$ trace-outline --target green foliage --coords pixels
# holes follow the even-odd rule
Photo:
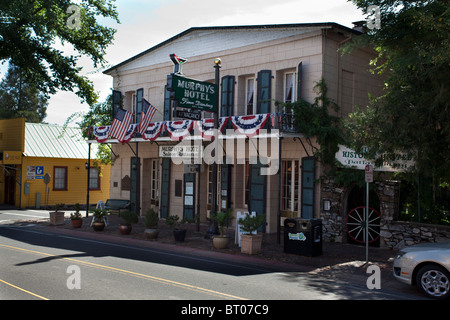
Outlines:
[[[58,90],[73,91],[84,101],[91,105],[95,103],[98,97],[94,90],[92,82],[85,76],[80,75],[81,68],[77,65],[81,56],[90,58],[95,68],[106,65],[104,57],[107,46],[111,44],[116,30],[100,25],[97,21],[98,17],[110,18],[119,23],[118,14],[112,0],[81,0],[76,2],[76,6],[80,9],[79,16],[74,16],[72,11],[66,12],[72,2],[71,0],[14,0],[14,1],[0,1],[0,61],[8,60],[13,64],[21,69],[26,82],[36,84],[39,91],[47,95],[54,94]],[[77,54],[66,54],[58,48],[61,44],[74,49]],[[74,17],[80,28],[72,28]]]
[[[244,232],[248,232],[251,233],[258,230],[260,227],[266,223],[266,216],[264,215],[258,215],[252,216],[248,213],[244,218],[240,218],[238,222],[241,226],[241,228]]]
[[[233,213],[233,209],[231,208],[225,211],[220,211],[211,215],[211,220],[216,221],[219,228],[220,235],[223,236],[225,233],[226,228],[228,225],[230,221],[234,219]]]
[[[337,111],[339,106],[327,97],[327,86],[323,78],[316,85],[314,89],[318,94],[313,104],[301,99],[296,102],[284,104],[286,108],[290,108],[294,110],[294,124],[297,130],[305,136],[309,144],[313,149],[316,157],[325,164],[331,165],[335,163],[335,155],[339,148],[338,146],[342,141],[340,130],[340,119],[329,114],[331,110]],[[317,148],[311,139],[316,138],[319,148]]]
[[[124,211],[120,212],[120,218],[124,220],[126,224],[135,224],[139,222],[138,217],[135,212],[130,211],[126,210],[128,211]]]
[[[144,225],[148,228],[156,228],[158,225],[159,218],[157,213],[152,209],[148,209],[144,217]]]
[[[46,116],[46,112],[48,103],[48,98],[39,91],[36,83],[28,82],[19,68],[11,64],[10,64],[6,75],[0,84],[0,100],[2,103],[0,110],[0,119],[9,119],[13,118],[24,117],[26,122],[35,123],[41,123]]]

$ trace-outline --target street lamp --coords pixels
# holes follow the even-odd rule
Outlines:
[[[216,96],[216,110],[214,114],[214,150],[214,161],[212,165],[212,188],[211,192],[212,196],[211,203],[211,214],[216,214],[218,210],[217,205],[217,190],[218,172],[218,168],[217,164],[218,160],[218,149],[217,151],[218,143],[219,112],[220,108],[219,107],[219,91]],[[215,76],[215,85],[218,90],[220,83],[220,70],[222,61],[219,57],[214,60]],[[215,221],[211,231],[211,224],[206,238],[210,237],[217,233],[217,228]]]

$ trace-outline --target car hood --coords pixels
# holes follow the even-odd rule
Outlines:
[[[401,251],[404,252],[410,252],[428,250],[426,251],[437,250],[450,250],[450,242],[439,242],[437,243],[423,243],[403,248]]]

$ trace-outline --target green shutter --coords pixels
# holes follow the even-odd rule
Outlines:
[[[266,202],[266,176],[261,174],[261,169],[266,165],[262,165],[258,160],[258,164],[249,164],[250,171],[249,178],[249,186],[250,190],[249,199],[249,212],[256,212],[257,215],[261,215],[265,214]],[[265,226],[263,226],[262,230],[265,231]]]
[[[302,97],[301,92],[302,94],[302,62],[300,62],[299,66],[298,64],[297,81],[297,100],[300,100]]]
[[[170,121],[171,119],[171,106],[170,91],[167,90],[167,85],[165,86],[164,105],[164,121]]]
[[[140,121],[142,111],[143,103],[143,89],[141,88],[136,91],[136,108],[135,113],[136,111],[135,118],[135,123],[139,123]]]
[[[120,91],[114,90],[113,89],[112,100],[112,119],[114,119],[114,117],[117,111],[122,105],[122,94]]]
[[[258,73],[257,86],[257,114],[270,113],[271,107],[271,90],[272,70],[263,70]]]
[[[315,195],[314,191],[315,169],[315,157],[306,157],[302,159],[302,184],[301,189],[302,187],[301,208],[301,214],[302,218],[309,219],[314,218],[314,201]]]
[[[226,76],[222,78],[221,97],[221,108],[220,117],[233,116],[234,99],[235,77],[233,76]]]
[[[161,186],[161,190],[160,195],[161,193],[160,210],[160,217],[163,218],[167,218],[169,214],[170,187],[170,179],[171,163],[171,159],[167,158],[162,159]]]

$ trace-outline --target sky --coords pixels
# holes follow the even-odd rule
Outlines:
[[[117,29],[114,42],[107,48],[105,58],[107,62],[106,68],[95,70],[89,59],[80,59],[80,64],[83,68],[82,72],[94,83],[94,87],[100,96],[99,101],[104,101],[111,91],[112,85],[112,78],[103,74],[102,71],[152,47],[192,27],[277,24],[300,23],[335,22],[348,27],[353,27],[352,22],[366,19],[363,14],[353,3],[345,0],[228,0],[222,3],[209,0],[116,0],[115,4],[119,15],[120,25],[110,19],[102,20],[102,24]],[[50,98],[44,122],[62,125],[75,112],[87,112],[90,107],[86,104],[81,104],[80,99],[72,92],[59,92]],[[0,77],[4,76],[6,69],[6,65],[0,65]],[[75,125],[76,119],[70,124]],[[182,52],[176,54],[182,56]]]

